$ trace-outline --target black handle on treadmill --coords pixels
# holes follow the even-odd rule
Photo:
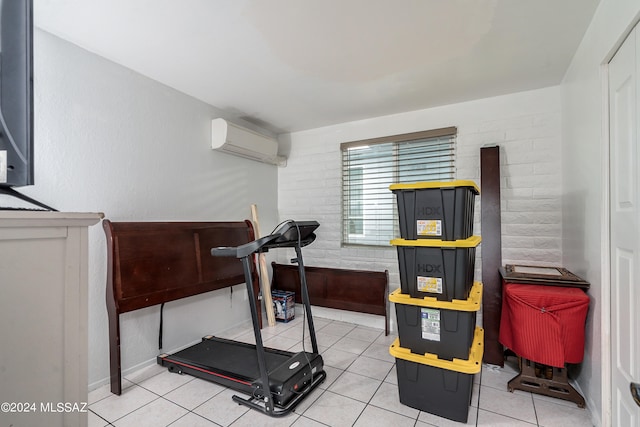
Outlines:
[[[236,257],[237,251],[237,247],[217,247],[211,249],[211,255],[215,257]]]
[[[631,382],[630,384],[630,388],[631,394],[635,402],[639,407],[640,405],[640,384]]]
[[[211,255],[217,257],[230,257],[243,258],[252,254],[260,250],[264,246],[280,237],[280,234],[272,234],[236,247],[219,247],[211,249]]]

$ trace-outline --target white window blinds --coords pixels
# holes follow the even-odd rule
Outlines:
[[[344,245],[365,245],[388,246],[390,240],[399,235],[397,220],[397,208],[394,194],[389,189],[390,184],[430,181],[442,181],[454,179],[455,165],[455,139],[457,131],[455,127],[427,131],[345,143],[341,144],[342,158],[342,232]]]

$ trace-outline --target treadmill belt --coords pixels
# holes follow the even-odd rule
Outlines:
[[[171,355],[168,359],[182,362],[223,373],[229,374],[236,378],[251,381],[258,379],[260,374],[255,346],[246,343],[230,342],[215,338],[202,340],[202,342]],[[293,353],[265,348],[265,360],[268,372],[272,371],[290,358]]]

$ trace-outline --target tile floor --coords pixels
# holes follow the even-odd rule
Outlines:
[[[111,395],[107,384],[89,394],[89,426],[183,427],[216,426],[413,426],[418,427],[463,425],[399,404],[395,362],[388,349],[396,336],[385,336],[382,330],[319,318],[314,318],[318,341],[328,378],[287,417],[272,418],[234,403],[230,398],[235,392],[210,382],[185,375],[173,374],[156,364],[124,377],[122,396]],[[538,426],[551,427],[592,426],[589,412],[569,402],[520,391],[511,393],[506,390],[506,382],[516,374],[515,366],[500,368],[484,365],[481,374],[475,375],[472,400],[466,425],[515,427]],[[263,329],[263,340],[266,346],[297,351],[302,350],[302,316],[292,321]],[[243,329],[228,333],[225,337],[254,343],[253,330]]]

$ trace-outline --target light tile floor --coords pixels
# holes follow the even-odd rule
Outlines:
[[[185,427],[238,426],[412,426],[416,427],[437,426],[442,427],[463,425],[400,404],[394,360],[388,350],[396,336],[385,336],[382,330],[319,318],[314,319],[319,347],[324,360],[327,380],[300,404],[293,413],[281,418],[272,418],[234,403],[231,399],[234,391],[204,380],[168,372],[165,368],[154,365],[124,377],[122,396],[111,395],[108,384],[89,394],[89,426]],[[570,402],[520,391],[508,392],[505,385],[516,373],[516,367],[506,364],[504,368],[485,365],[480,374],[475,375],[472,398],[467,425],[516,427],[521,426],[567,427],[572,426],[583,427],[592,425],[589,412]],[[302,349],[302,317],[292,321],[263,329],[263,340],[266,346],[298,351]],[[225,337],[254,343],[253,330],[244,329],[228,333]],[[306,349],[311,348],[307,337]]]

